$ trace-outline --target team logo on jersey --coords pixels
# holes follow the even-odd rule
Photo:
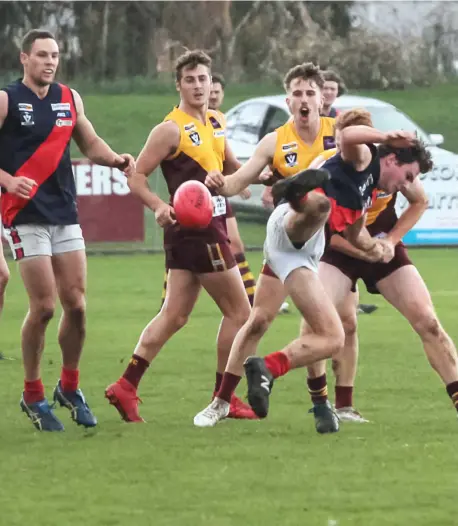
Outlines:
[[[195,123],[189,123],[185,125],[184,126],[184,130],[187,131],[187,132],[192,130],[196,128]]]
[[[332,149],[336,147],[335,138],[332,136],[324,136],[323,139],[323,149],[326,150]]]
[[[51,107],[53,111],[60,111],[71,110],[71,108],[70,103],[51,103]]]
[[[30,112],[34,111],[33,110],[33,108],[32,104],[26,103],[18,103],[18,107],[19,111]]]
[[[297,149],[298,145],[296,142],[291,142],[293,143],[283,144],[282,147],[282,151],[284,151],[285,152],[290,150]]]
[[[215,129],[222,128],[222,126],[214,116],[210,116],[209,119],[210,122]]]
[[[213,134],[215,138],[224,137],[225,135],[225,131],[224,129],[220,129],[218,130],[214,130]]]
[[[56,126],[59,127],[64,127],[71,126],[73,125],[73,121],[70,119],[57,119],[56,122]]]
[[[33,126],[34,124],[33,115],[32,113],[23,111],[23,112],[20,113],[21,125],[22,126]]]
[[[296,152],[290,152],[292,153],[287,153],[285,156],[286,165],[289,167],[293,167],[298,165],[298,157]]]
[[[191,133],[190,132],[189,136],[194,146],[198,146],[202,144],[202,142],[198,132],[196,131],[195,131]]]

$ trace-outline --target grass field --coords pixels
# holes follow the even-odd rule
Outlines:
[[[100,422],[95,432],[87,432],[73,425],[64,409],[57,410],[67,427],[64,434],[39,434],[17,407],[23,378],[19,356],[19,332],[27,300],[14,266],[2,323],[2,351],[14,361],[0,361],[0,396],[3,408],[0,422],[2,487],[0,493],[0,524],[7,526],[80,526],[131,525],[140,526],[383,526],[387,525],[454,526],[458,523],[456,503],[456,444],[458,429],[457,418],[441,384],[425,360],[417,337],[400,316],[377,296],[378,312],[360,318],[361,362],[357,390],[357,407],[372,423],[362,426],[346,424],[336,436],[319,436],[315,433],[302,371],[294,371],[275,385],[269,419],[262,422],[229,421],[209,430],[193,428],[192,416],[207,404],[213,386],[215,361],[214,340],[220,317],[208,298],[202,295],[188,326],[165,347],[141,384],[142,413],[148,425],[125,425],[103,398],[103,388],[120,375],[144,325],[157,310],[162,282],[162,256],[136,256],[89,257],[88,336],[82,368],[82,387]],[[458,274],[455,250],[412,250],[412,255],[431,290],[440,317],[453,338],[457,341],[456,307]],[[262,343],[262,354],[279,348],[297,334],[299,319],[296,312],[279,318]],[[53,320],[48,336],[42,374],[50,396],[61,366],[55,336],[57,320]],[[252,252],[249,259],[254,270],[259,268],[261,254]]]

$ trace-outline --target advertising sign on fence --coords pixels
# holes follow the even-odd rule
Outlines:
[[[458,245],[458,173],[453,166],[439,166],[421,178],[429,201],[429,205],[427,210],[414,228],[404,238],[404,242],[409,245]],[[408,205],[407,200],[400,194],[396,204],[398,215],[402,213]]]
[[[140,200],[130,194],[125,175],[119,170],[94,164],[87,160],[76,160],[72,162],[77,192],[77,199],[80,222],[86,242],[119,242],[144,241],[144,207]]]

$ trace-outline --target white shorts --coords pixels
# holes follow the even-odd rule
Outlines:
[[[268,221],[266,239],[264,245],[264,253],[265,261],[283,283],[290,273],[298,268],[304,267],[317,273],[318,271],[318,265],[325,248],[325,231],[324,227],[320,228],[300,249],[295,248],[288,236],[285,227],[285,223],[287,214],[291,209],[289,204],[285,203],[278,206],[272,213]]]
[[[24,224],[9,228],[5,227],[4,234],[9,244],[15,260],[20,260],[24,258],[38,256],[51,256],[63,253],[85,249],[85,245],[80,224],[66,225],[52,225]]]

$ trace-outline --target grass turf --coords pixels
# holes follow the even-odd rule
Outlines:
[[[12,526],[32,523],[36,526],[114,526],[129,523],[141,526],[240,526],[309,526],[457,525],[454,483],[456,479],[455,449],[458,421],[443,387],[424,357],[419,341],[404,319],[380,298],[363,294],[362,301],[374,301],[381,307],[372,315],[359,317],[361,357],[356,396],[357,407],[372,423],[365,425],[343,425],[340,434],[320,437],[315,433],[302,371],[295,371],[275,384],[269,418],[262,422],[229,421],[209,430],[193,428],[192,417],[208,403],[213,386],[215,363],[214,341],[220,317],[216,308],[203,294],[187,326],[169,342],[148,372],[140,388],[146,425],[125,425],[103,398],[103,388],[121,374],[143,327],[157,311],[162,283],[162,255],[89,257],[88,334],[82,368],[82,387],[99,420],[99,427],[91,433],[73,425],[65,408],[56,410],[66,426],[64,434],[39,434],[17,407],[23,380],[19,353],[19,332],[27,301],[16,269],[11,262],[12,275],[2,322],[2,352],[13,361],[0,361],[0,395],[3,407],[0,421],[2,489],[0,493],[1,524]],[[456,341],[456,284],[458,277],[455,250],[414,250],[411,254],[428,284],[442,322]],[[294,312],[278,318],[261,345],[261,354],[278,349],[298,333],[299,315]],[[58,377],[60,364],[56,335],[57,320],[51,321],[43,363],[43,377],[49,397]],[[248,260],[257,274],[261,260],[260,253],[251,253]]]

